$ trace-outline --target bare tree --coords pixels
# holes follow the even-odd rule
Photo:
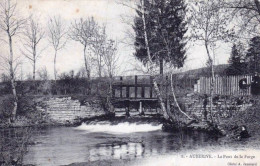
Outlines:
[[[252,37],[260,35],[259,31],[260,29],[260,4],[259,0],[234,0],[224,1],[222,0],[221,3],[220,7],[228,9],[230,12],[230,16],[234,19],[233,23],[239,28],[238,31],[237,36],[240,37],[248,39]]]
[[[92,59],[97,63],[98,71],[98,76],[101,77],[102,77],[102,70],[104,65],[102,56],[103,56],[106,50],[106,43],[108,39],[107,38],[106,30],[106,26],[102,25],[104,26],[97,26],[97,28],[94,35],[92,42],[92,44],[91,49],[95,56],[96,57]]]
[[[65,36],[67,33],[65,25],[62,21],[60,16],[55,16],[51,18],[50,17],[48,24],[49,33],[48,34],[49,41],[54,49],[55,53],[54,56],[54,78],[56,82],[57,76],[57,74],[56,63],[58,51],[65,47],[66,41],[66,36]]]
[[[114,112],[114,110],[111,102],[112,92],[113,77],[115,74],[117,66],[116,67],[117,60],[118,62],[117,49],[118,45],[117,44],[115,41],[110,39],[111,40],[106,41],[106,45],[105,45],[103,54],[103,58],[105,65],[105,71],[107,72],[109,79],[109,88],[107,97],[107,101],[109,109],[110,112]]]
[[[195,41],[201,41],[202,43],[205,47],[207,54],[211,72],[210,99],[210,114],[212,122],[213,122],[212,113],[212,109],[213,105],[212,100],[214,93],[215,78],[214,69],[214,50],[216,46],[218,41],[224,41],[228,36],[227,30],[226,28],[228,24],[228,18],[223,12],[222,8],[219,8],[219,5],[217,0],[211,0],[205,1],[201,0],[203,1],[194,1],[194,3],[191,3],[190,9],[191,13],[190,14],[191,16],[190,20],[191,36]]]
[[[84,57],[85,67],[87,74],[88,78],[90,78],[90,57],[91,56],[87,55],[87,47],[91,46],[92,41],[98,27],[98,26],[93,17],[83,20],[82,17],[79,21],[75,20],[71,25],[71,29],[72,28],[70,33],[69,36],[72,40],[79,42],[83,45],[83,53]]]
[[[8,69],[11,85],[13,97],[13,101],[14,107],[13,106],[11,121],[15,121],[14,120],[16,116],[18,101],[15,82],[15,72],[19,63],[17,63],[17,58],[14,57],[13,45],[13,41],[14,37],[18,35],[22,28],[23,28],[26,21],[25,19],[21,19],[16,12],[17,12],[17,3],[14,2],[10,0],[3,0],[0,4],[0,28],[5,34],[8,40],[7,41],[9,48],[9,55],[8,57],[4,56],[2,56],[3,62],[2,66],[6,64],[6,69]]]
[[[109,78],[112,78],[115,74],[117,66],[116,64],[118,60],[119,57],[117,55],[117,50],[118,44],[113,40],[111,39],[107,41],[105,46],[104,49],[103,58],[106,69],[106,71],[108,75]]]
[[[22,50],[23,55],[32,63],[33,69],[33,80],[35,80],[36,72],[36,62],[39,57],[39,56],[42,51],[41,49],[38,53],[38,47],[40,42],[43,38],[45,33],[41,27],[41,25],[36,21],[31,16],[29,20],[28,19],[29,23],[25,31],[24,32],[24,42],[23,47],[24,45],[24,50]]]

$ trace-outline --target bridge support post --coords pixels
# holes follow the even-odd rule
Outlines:
[[[124,116],[129,117],[130,117],[130,113],[129,102],[126,102],[126,107],[125,109],[126,115]]]
[[[139,105],[139,115],[142,116],[144,115],[144,111],[142,106],[142,102],[140,100]]]

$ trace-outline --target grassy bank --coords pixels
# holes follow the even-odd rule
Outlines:
[[[231,139],[229,140],[236,139],[238,138],[236,137],[235,137],[237,133],[236,132],[242,127],[240,126],[245,126],[247,130],[251,137],[250,140],[255,140],[259,141],[260,133],[260,124],[259,126],[260,118],[260,97],[258,96],[254,96],[256,97],[252,97],[253,101],[254,101],[252,106],[247,109],[243,111],[239,111],[234,114],[232,118],[227,120],[223,120],[221,127],[225,129],[227,132],[227,137]]]

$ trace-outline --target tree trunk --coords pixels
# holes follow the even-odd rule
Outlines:
[[[190,120],[192,120],[194,119],[189,116],[189,115],[182,111],[176,98],[176,96],[174,90],[173,84],[172,73],[171,76],[171,90],[173,95],[174,101],[179,111],[184,115]]]
[[[109,109],[109,112],[113,114],[116,113],[114,111],[114,107],[113,107],[111,99],[112,99],[112,88],[113,78],[111,74],[109,76],[109,91],[107,97],[107,101]]]
[[[101,69],[102,71],[101,60],[101,55],[99,55],[99,65],[98,63],[99,71],[99,77],[102,77],[102,73]]]
[[[165,106],[165,104],[161,95],[160,90],[156,81],[153,76],[153,82],[156,94],[158,98],[162,111],[164,117],[167,121],[169,118],[169,114],[168,116],[167,110]]]
[[[57,78],[57,74],[56,65],[57,51],[58,50],[55,50],[54,63],[54,78],[56,83]]]
[[[86,55],[87,57],[86,52],[86,45],[84,45],[84,59],[85,65],[85,69],[87,73],[87,78],[90,79],[90,70],[88,64],[87,59]]]
[[[163,71],[164,73],[163,68],[163,58],[160,57],[159,61],[160,65],[159,63],[160,71],[160,75],[163,75]]]
[[[148,59],[150,64],[149,65],[149,70],[150,74],[152,77],[153,82],[155,90],[156,93],[162,110],[164,118],[167,120],[169,119],[169,116],[166,109],[165,104],[163,100],[157,83],[154,76],[154,71],[153,71],[154,69],[152,63],[153,63],[151,57],[149,45],[148,41],[146,25],[146,22],[144,12],[145,14],[144,5],[144,0],[141,1],[142,5],[141,3],[142,9],[142,19],[144,31],[145,44],[147,52]]]
[[[35,82],[35,74],[36,70],[35,72],[36,68],[36,60],[34,58],[33,65],[33,79]]]
[[[10,77],[11,85],[13,96],[13,102],[14,106],[11,114],[12,115],[11,118],[11,122],[15,122],[14,121],[16,117],[17,110],[18,104],[18,99],[16,91],[15,80],[14,72],[13,67],[13,52],[12,43],[12,39],[10,35],[11,34],[8,34],[9,40],[10,57],[9,63],[10,67]]]
[[[212,59],[211,66],[211,73],[212,75],[211,82],[210,97],[211,95],[210,100],[210,112],[211,110],[210,114],[212,122],[213,124],[213,118],[212,114],[213,108],[213,103],[214,89],[215,81],[214,66],[213,61]]]
[[[260,14],[260,5],[259,0],[254,0],[254,1],[256,5],[258,14]]]
[[[33,81],[35,81],[36,65],[36,48],[34,45],[33,50]]]
[[[205,42],[205,45],[208,57],[210,62],[211,72],[211,77],[210,92],[210,116],[212,124],[213,122],[213,118],[212,114],[213,108],[213,100],[214,86],[215,82],[214,84],[215,79],[214,70],[213,58],[211,58],[209,51],[207,42]]]

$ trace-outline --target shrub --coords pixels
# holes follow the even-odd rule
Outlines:
[[[13,103],[13,99],[12,95],[4,95],[6,96],[1,96],[0,99],[0,120],[3,122],[1,123],[9,121],[10,123],[11,113],[14,106]]]

